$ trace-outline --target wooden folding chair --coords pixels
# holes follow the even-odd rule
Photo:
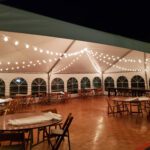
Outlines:
[[[113,103],[112,100],[111,101],[108,97],[107,99],[108,109],[107,113],[109,114],[107,115],[112,114],[113,114],[114,117],[115,114],[119,114],[118,113],[122,115],[122,113],[126,111],[125,106],[123,103],[119,104],[117,103]]]
[[[130,111],[131,115],[134,113],[138,114],[137,115],[137,117],[141,115],[142,115],[143,118],[143,113],[142,104],[139,100],[135,100],[131,102],[130,103]]]
[[[64,124],[63,125],[62,129],[55,129],[51,130],[51,131],[48,137],[49,137],[48,139],[48,143],[52,146],[52,150],[58,150],[59,147],[61,143],[65,136],[66,137],[68,138],[68,142],[69,150],[71,150],[70,138],[69,133],[69,128],[71,123],[73,119],[72,114],[70,113],[67,118]],[[52,138],[56,138],[55,143],[53,144],[50,139]]]
[[[49,126],[47,127],[39,127],[37,133],[38,131],[37,138],[37,142],[39,143],[44,141],[45,139],[46,138],[47,138],[46,132],[47,134],[47,132],[50,133],[50,128],[53,126]],[[44,110],[41,112],[47,112],[58,113],[56,108],[51,109]],[[54,128],[58,128],[57,127],[61,128],[61,124],[63,123],[59,123],[55,125],[54,124]],[[43,136],[42,135],[42,139],[40,142],[40,134],[41,132]],[[48,132],[47,130],[48,127]]]

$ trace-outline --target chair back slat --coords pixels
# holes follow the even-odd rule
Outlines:
[[[64,129],[66,126],[69,120],[72,116],[72,113],[69,113],[63,125],[62,129]]]

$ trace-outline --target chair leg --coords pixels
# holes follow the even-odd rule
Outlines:
[[[50,126],[48,126],[48,131],[47,130],[46,126],[43,131],[43,140],[44,142],[45,138],[49,138],[47,136],[48,132],[50,133]]]
[[[42,141],[44,141],[45,135],[45,129],[41,131],[43,132],[42,135],[43,133]]]
[[[109,105],[108,107],[108,111],[107,111],[109,116],[109,114],[113,114],[114,116],[114,109],[112,107],[111,109]]]
[[[30,141],[29,149],[31,150],[32,149],[33,141],[33,130],[30,130],[29,133],[29,137],[28,137]]]
[[[38,144],[39,142],[40,131],[38,129],[37,141]]]
[[[71,150],[71,146],[70,141],[69,130],[68,133],[68,142],[69,150]]]

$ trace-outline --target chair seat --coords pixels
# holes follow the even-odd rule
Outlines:
[[[63,130],[61,129],[52,129],[50,135],[62,135],[63,134]]]

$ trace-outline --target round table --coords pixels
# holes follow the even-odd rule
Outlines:
[[[46,121],[39,123],[30,124],[24,125],[12,125],[8,124],[8,122],[11,118],[12,121],[12,119],[16,119],[29,117],[33,116],[32,117],[41,115],[44,113],[40,112],[36,112],[32,113],[18,113],[7,115],[0,116],[0,131],[7,131],[18,130],[16,131],[21,130],[26,130],[33,129],[46,126],[51,126],[56,124],[60,122],[62,120],[57,120],[53,119],[53,120]]]
[[[33,129],[38,129],[36,128],[51,126],[55,125],[60,122],[61,122],[61,120],[57,120],[53,119],[51,120],[38,123],[30,124],[18,125],[14,125],[8,124],[9,120],[24,118],[38,116],[44,114],[43,112],[36,112],[32,113],[19,113],[7,115],[0,116],[0,131],[7,131],[11,132],[18,131],[16,132],[20,131],[25,133],[28,132],[29,132],[29,138],[31,142],[30,145],[30,147],[32,147],[40,143],[33,144]]]

